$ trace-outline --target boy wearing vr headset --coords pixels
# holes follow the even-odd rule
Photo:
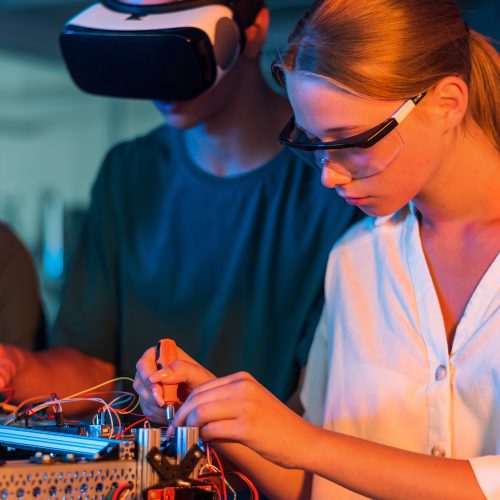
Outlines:
[[[289,399],[297,385],[322,307],[324,268],[333,243],[358,215],[319,183],[318,174],[277,143],[279,132],[292,113],[287,102],[268,87],[259,68],[259,57],[268,32],[269,13],[260,0],[241,0],[235,4],[187,0],[179,2],[109,0],[95,5],[68,23],[62,38],[63,53],[73,78],[82,89],[99,94],[154,99],[166,124],[143,137],[117,146],[107,155],[94,188],[81,240],[69,272],[56,327],[54,345],[62,346],[34,355],[5,347],[14,364],[0,357],[0,377],[6,385],[12,380],[19,398],[50,391],[71,392],[119,374],[133,376],[137,359],[158,338],[171,337],[219,376],[238,370],[249,370],[283,401]]]

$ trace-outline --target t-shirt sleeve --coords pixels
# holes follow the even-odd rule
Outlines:
[[[116,253],[116,222],[113,215],[113,195],[119,187],[115,185],[111,176],[113,163],[117,161],[113,149],[105,160],[93,188],[90,206],[86,214],[81,234],[73,255],[70,259],[63,289],[60,308],[50,340],[51,346],[66,346],[75,348],[90,356],[96,357],[106,361],[116,363],[117,359],[116,338],[116,310],[117,306],[116,287],[117,264]]]
[[[482,491],[487,500],[500,500],[500,456],[483,456],[470,459],[469,460],[477,480]]]
[[[304,381],[300,396],[302,405],[305,410],[303,417],[309,422],[318,426],[322,426],[324,413],[326,390],[328,371],[328,355],[326,313],[324,308],[314,336],[313,342],[309,352]]]

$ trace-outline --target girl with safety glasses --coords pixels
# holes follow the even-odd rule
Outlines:
[[[143,399],[143,411],[161,421],[161,384],[183,382],[191,393],[176,415],[174,424],[200,426],[203,439],[216,441],[227,457],[252,476],[266,494],[275,498],[413,498],[500,498],[500,145],[499,130],[500,74],[498,53],[482,36],[467,27],[454,0],[325,0],[316,2],[297,27],[273,67],[277,79],[285,85],[295,114],[280,136],[281,141],[322,169],[322,182],[372,217],[360,222],[332,249],[326,280],[326,306],[311,349],[302,396],[305,411],[304,420],[290,411],[245,372],[217,379],[181,351],[181,360],[155,374],[154,350],[147,351],[139,362],[136,386]]]

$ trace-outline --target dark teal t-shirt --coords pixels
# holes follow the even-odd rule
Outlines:
[[[243,369],[250,372],[280,398],[287,399],[295,388],[300,368],[305,362],[323,303],[323,283],[327,256],[333,244],[358,215],[332,191],[321,186],[319,172],[301,163],[290,151],[284,150],[262,167],[237,177],[224,178],[210,175],[192,163],[185,148],[182,133],[164,126],[143,137],[117,146],[108,154],[93,188],[92,199],[80,240],[68,272],[53,344],[73,346],[88,354],[117,364],[120,374],[134,376],[136,360],[160,338],[171,337],[187,352],[219,376]]]

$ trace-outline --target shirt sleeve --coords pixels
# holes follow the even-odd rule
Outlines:
[[[119,187],[114,185],[111,173],[113,158],[113,150],[106,158],[93,188],[90,206],[86,214],[79,240],[69,262],[62,294],[60,308],[50,340],[51,346],[62,346],[73,347],[88,355],[113,363],[117,363],[116,330],[116,318],[117,302],[116,285],[117,268],[115,228],[116,224],[113,215],[113,195]]]
[[[319,426],[323,425],[328,370],[327,325],[325,308],[324,308],[317,326],[312,345],[309,353],[304,381],[300,397],[302,405],[305,410],[303,418],[314,425]]]
[[[469,460],[480,487],[487,500],[500,500],[500,456],[483,456],[470,459]]]

